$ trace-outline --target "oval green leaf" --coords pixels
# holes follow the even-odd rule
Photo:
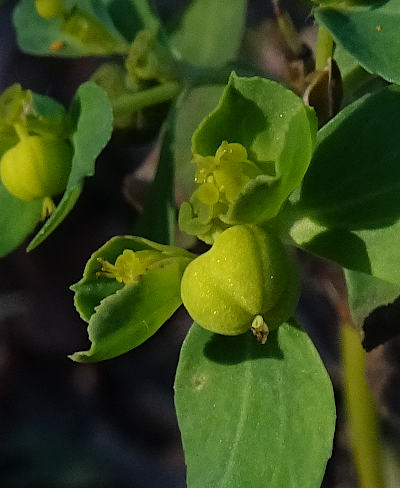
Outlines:
[[[320,488],[327,460],[331,454],[333,434],[335,423],[335,407],[332,386],[319,356],[308,336],[295,323],[284,323],[270,336],[266,345],[260,345],[250,333],[234,337],[226,337],[213,334],[194,324],[182,347],[175,383],[175,400],[187,467],[187,488],[283,488]]]
[[[314,9],[314,14],[318,23],[324,25],[332,34],[336,42],[343,45],[345,49],[355,57],[362,67],[371,73],[376,73],[390,82],[400,83],[400,59],[398,55],[400,48],[400,39],[398,35],[398,27],[400,20],[400,0],[377,1],[372,5],[345,6],[339,3],[338,7],[322,5]]]
[[[295,221],[291,226],[288,232],[290,241],[300,247],[319,256],[329,259],[348,269],[371,275],[381,280],[400,285],[400,247],[398,243],[400,232],[400,222],[381,228],[351,231],[344,229],[331,229],[319,225],[307,217]],[[283,240],[288,236],[284,235]]]
[[[400,200],[398,196],[400,189],[400,141],[399,137],[400,127],[400,87],[393,85],[374,94],[365,96],[344,109],[329,123],[318,132],[318,143],[311,163],[302,183],[300,202],[308,216],[320,224],[330,228],[353,229],[368,229],[390,225],[400,218]]]
[[[239,49],[244,30],[246,18],[247,0],[231,0],[227,2],[211,0],[193,0],[184,12],[179,22],[179,26],[171,36],[171,45],[179,60],[191,65],[203,67],[219,67],[234,59]]]
[[[337,262],[346,268],[371,275],[394,284],[400,284],[400,249],[398,242],[400,227],[400,202],[398,196],[400,189],[400,147],[398,135],[400,128],[398,114],[400,110],[400,87],[393,85],[374,94],[367,95],[346,108],[318,133],[318,144],[308,171],[303,180],[299,200],[294,206],[301,218],[292,224],[289,234],[296,244],[314,253]]]

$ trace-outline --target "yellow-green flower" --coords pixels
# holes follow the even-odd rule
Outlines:
[[[247,183],[259,175],[263,174],[263,170],[255,163],[249,160],[246,148],[238,143],[230,143],[223,141],[217,150],[214,156],[203,156],[195,154],[192,161],[198,166],[195,173],[195,181],[199,186],[194,192],[188,202],[184,202],[180,210],[179,221],[180,229],[189,234],[196,235],[207,243],[213,243],[216,237],[229,226],[224,217],[230,205],[236,200]]]
[[[98,260],[102,266],[101,271],[96,274],[99,277],[115,278],[119,283],[131,284],[139,280],[142,275],[146,272],[150,265],[166,257],[160,251],[152,250],[148,250],[134,251],[126,248],[121,255],[117,257],[114,265],[99,257]]]

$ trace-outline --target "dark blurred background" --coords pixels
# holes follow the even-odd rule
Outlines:
[[[94,365],[75,364],[66,355],[88,347],[86,325],[74,310],[72,293],[67,288],[80,279],[85,264],[91,253],[112,236],[131,233],[138,212],[122,192],[124,178],[138,167],[155,145],[154,138],[114,138],[97,161],[95,178],[87,180],[84,191],[76,207],[60,227],[38,248],[27,255],[23,245],[0,262],[0,486],[6,488],[98,488],[102,487],[157,488],[185,488],[185,466],[174,409],[172,385],[181,344],[191,322],[182,309],[152,338],[135,350],[119,358]],[[357,483],[349,452],[341,407],[340,374],[335,311],[318,287],[318,277],[325,269],[322,263],[301,255],[304,290],[298,313],[318,348],[332,377],[337,395],[339,421],[333,457],[328,466],[323,486],[327,488],[355,488]],[[97,59],[73,60],[34,57],[22,54],[17,48],[11,18],[14,2],[9,1],[0,5],[0,92],[15,81],[39,93],[46,94],[68,104],[78,85],[88,79],[100,63]],[[394,488],[400,486],[397,468],[399,380],[395,371],[399,361],[398,344],[394,342],[374,353],[373,380],[380,397],[380,406],[388,447],[388,464]],[[272,16],[271,2],[251,0],[248,14],[249,34],[246,41],[252,45],[256,33],[259,60],[271,63],[264,70],[274,76],[279,76],[279,53],[273,53],[273,43],[259,26]],[[308,4],[291,0],[286,5],[311,44],[316,37]],[[157,4],[162,16],[166,18],[188,2],[183,0],[158,0]]]

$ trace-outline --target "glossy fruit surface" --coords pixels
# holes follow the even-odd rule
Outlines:
[[[282,321],[290,317],[296,304],[294,300],[284,299],[284,293],[297,293],[297,287],[289,286],[294,275],[283,245],[274,235],[254,225],[237,225],[227,229],[219,236],[210,250],[197,258],[188,265],[182,278],[181,293],[183,303],[194,320],[208,330],[225,335],[238,335],[250,329],[254,320],[262,318],[269,328],[269,311],[273,312],[271,316],[272,321],[276,322],[275,317]],[[280,302],[283,306],[278,315],[276,308]]]
[[[59,139],[52,139],[39,136],[27,136],[6,152],[3,156],[0,163],[0,174],[2,182],[8,191],[19,199],[29,201],[52,196],[59,194],[65,189],[71,168],[73,149],[67,141]]]

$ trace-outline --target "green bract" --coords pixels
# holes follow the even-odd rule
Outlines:
[[[192,318],[206,329],[224,335],[239,335],[252,328],[253,333],[264,343],[269,329],[275,327],[292,315],[298,299],[298,283],[282,243],[272,234],[254,225],[238,225],[225,230],[217,239],[210,250],[192,261],[186,269],[182,279],[181,288],[182,301]]]
[[[316,135],[316,120],[313,110],[305,106],[301,99],[277,83],[261,78],[241,78],[232,74],[218,107],[201,123],[192,140],[192,150],[197,167],[196,180],[200,185],[189,201],[183,204],[180,211],[179,224],[181,229],[211,244],[224,229],[235,224],[262,223],[274,218],[279,212],[282,205],[291,193],[300,183],[310,162]]]
[[[183,272],[195,255],[175,247],[158,244],[140,237],[125,236],[113,238],[92,255],[86,266],[82,280],[72,287],[75,292],[75,305],[82,318],[88,322],[88,333],[92,344],[90,350],[76,353],[70,357],[75,361],[86,362],[108,359],[124,353],[141,344],[156,332],[181,304],[180,285]]]
[[[39,136],[27,136],[4,154],[0,162],[0,173],[2,182],[8,191],[19,199],[29,201],[54,196],[62,192],[65,188],[71,168],[72,154],[72,146],[64,140],[52,139]]]

